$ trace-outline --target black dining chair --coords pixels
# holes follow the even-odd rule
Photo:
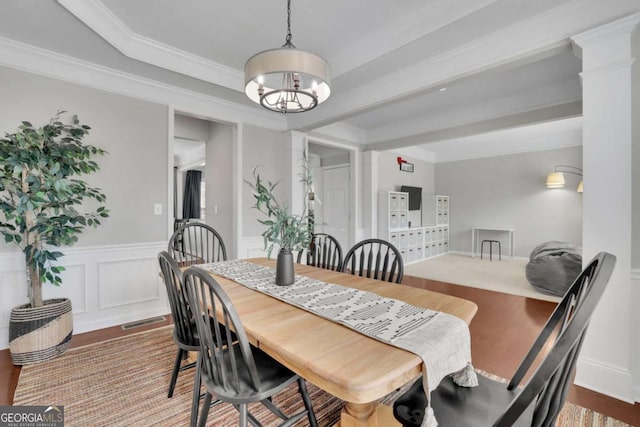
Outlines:
[[[490,426],[555,426],[556,419],[563,405],[572,381],[575,365],[591,316],[607,285],[615,264],[615,256],[601,251],[586,267],[565,294],[508,384],[492,380],[478,374],[479,387],[469,388],[456,386],[450,378],[445,378],[436,389],[431,392],[431,406],[440,425],[461,427]],[[404,427],[418,427],[422,422],[427,401],[420,379],[414,383],[408,391],[395,401],[393,408],[394,416]],[[525,375],[531,370],[533,363],[549,344],[553,345],[531,377],[523,386],[519,386]]]
[[[300,263],[304,260],[307,265],[335,271],[340,271],[342,267],[343,257],[342,249],[338,241],[331,235],[324,233],[315,233],[312,238],[310,243],[308,249],[299,252],[297,258],[297,262]]]
[[[184,279],[188,292],[190,304],[194,311],[198,333],[200,337],[201,355],[199,367],[206,393],[198,425],[204,427],[206,423],[212,396],[231,404],[239,411],[239,426],[246,427],[249,421],[255,426],[261,425],[248,411],[248,403],[259,402],[284,421],[283,426],[290,426],[306,417],[312,427],[318,426],[304,380],[261,350],[250,345],[244,328],[236,310],[228,296],[212,276],[194,265],[186,271]],[[297,381],[305,409],[293,415],[287,416],[271,402],[271,397],[277,394]],[[231,340],[230,330],[236,331],[237,343],[232,346],[221,345],[222,342]]]
[[[224,242],[220,234],[213,228],[206,224],[198,222],[190,222],[182,225],[174,232],[169,241],[168,247],[168,251],[171,255],[181,267],[186,267],[191,265],[215,262],[227,260],[227,254]]]
[[[352,274],[389,282],[401,283],[403,276],[403,260],[399,251],[393,244],[381,239],[366,239],[354,245],[346,254],[343,262],[342,271]]]
[[[168,393],[168,398],[172,398],[179,372],[194,367],[195,363],[182,364],[187,352],[198,352],[198,360],[200,356],[200,344],[194,320],[189,306],[187,293],[183,283],[183,274],[176,262],[167,251],[161,251],[158,256],[161,272],[167,292],[174,324],[173,338],[178,349],[171,377]],[[199,372],[195,372],[193,402],[190,425],[195,426],[199,401],[201,380]]]

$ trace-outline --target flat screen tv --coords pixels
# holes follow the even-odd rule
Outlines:
[[[418,187],[405,186],[401,186],[400,192],[407,192],[409,196],[408,210],[421,210],[421,204],[422,188]]]

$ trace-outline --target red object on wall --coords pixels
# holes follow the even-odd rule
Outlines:
[[[399,165],[405,163],[407,163],[407,161],[401,158],[403,157],[399,156],[397,158],[397,162]]]

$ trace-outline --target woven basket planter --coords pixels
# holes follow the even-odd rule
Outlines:
[[[15,307],[11,310],[9,329],[9,348],[13,363],[17,365],[29,365],[54,358],[62,354],[70,346],[73,329],[72,304],[70,300],[66,298],[45,300],[42,307],[33,308],[28,304]]]

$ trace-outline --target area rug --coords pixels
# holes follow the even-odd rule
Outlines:
[[[166,396],[175,354],[175,346],[171,337],[173,328],[169,326],[69,350],[61,357],[47,362],[22,368],[14,398],[14,405],[64,405],[66,426],[188,426],[193,376],[193,370],[180,372],[173,399]],[[567,404],[563,410],[558,427],[622,427],[628,425],[573,404]],[[333,426],[339,419],[343,402],[308,383],[308,388],[320,427]],[[211,408],[207,425],[219,427],[238,426],[237,411],[225,403]],[[295,413],[303,407],[295,384],[274,398],[274,403],[284,408],[286,413]],[[259,404],[250,407],[250,411],[266,426],[276,426],[279,420]],[[298,425],[308,425],[305,420]]]
[[[427,279],[478,288],[548,301],[559,302],[561,297],[550,296],[537,291],[526,279],[525,270],[527,261],[519,259],[511,259],[505,256],[500,261],[495,256],[491,262],[487,257],[481,258],[454,254],[447,254],[438,257],[406,265],[403,274]]]

